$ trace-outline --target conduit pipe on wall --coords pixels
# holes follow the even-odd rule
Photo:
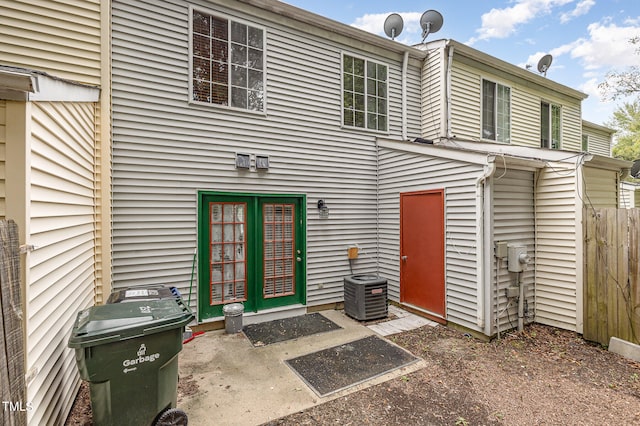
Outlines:
[[[448,47],[448,57],[446,77],[446,132],[447,138],[453,138],[451,123],[451,96],[452,98],[451,92],[452,64],[453,60],[454,48],[451,44]]]
[[[407,123],[407,86],[409,54],[409,51],[405,51],[404,54],[402,68],[401,94],[402,98],[402,140],[404,141],[408,140]]]
[[[491,282],[491,269],[487,259],[491,259],[491,230],[492,226],[491,215],[491,196],[490,186],[486,183],[494,174],[496,170],[495,156],[487,156],[483,174],[479,176],[476,182],[476,239],[477,243],[476,252],[476,259],[478,283],[477,288],[477,326],[483,327],[485,335],[489,336],[491,331],[490,312],[491,314],[491,291],[488,287]]]

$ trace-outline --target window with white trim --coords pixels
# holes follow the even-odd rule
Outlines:
[[[482,139],[492,140],[497,142],[510,143],[510,88],[494,82],[483,80],[482,83]]]
[[[541,120],[540,124],[541,132],[541,147],[543,148],[560,149],[561,145],[561,105],[552,104],[547,102],[541,102]]]
[[[588,152],[589,150],[589,136],[583,134],[582,137],[582,151],[584,152]]]
[[[265,38],[263,29],[194,9],[192,13],[192,50],[191,101],[202,103],[226,106],[254,111],[264,111],[265,90],[264,86],[265,54]]]
[[[387,131],[388,125],[388,95],[387,66],[382,64],[344,54],[343,59],[343,125],[351,127],[364,128],[379,131]]]

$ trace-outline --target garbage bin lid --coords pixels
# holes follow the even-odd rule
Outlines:
[[[232,303],[223,306],[223,312],[226,316],[226,314],[231,315],[242,314],[244,310],[244,305],[240,303]]]
[[[180,299],[159,299],[161,300],[141,301],[95,306],[79,312],[76,319],[68,345],[72,348],[77,348],[102,345],[108,343],[156,333],[184,326],[194,318],[193,314]]]

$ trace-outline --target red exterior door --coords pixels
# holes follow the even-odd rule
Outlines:
[[[444,190],[429,191],[400,194],[400,232],[401,236],[400,249],[400,292],[401,302],[423,309],[436,318],[445,319],[445,288],[444,229]]]

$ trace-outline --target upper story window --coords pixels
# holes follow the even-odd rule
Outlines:
[[[582,147],[581,147],[583,152],[588,152],[589,150],[589,136],[583,134],[582,137]]]
[[[558,105],[545,102],[541,102],[541,120],[540,124],[541,132],[541,147],[544,148],[560,149],[561,141],[561,107]]]
[[[264,111],[265,90],[264,86],[265,40],[263,29],[193,9],[192,22],[192,54],[191,101],[256,111]]]
[[[487,139],[499,142],[510,143],[510,88],[487,80],[482,80],[482,139]]]
[[[365,128],[378,131],[387,131],[388,125],[388,97],[387,66],[363,59],[344,54],[343,59],[343,125],[352,127]]]

